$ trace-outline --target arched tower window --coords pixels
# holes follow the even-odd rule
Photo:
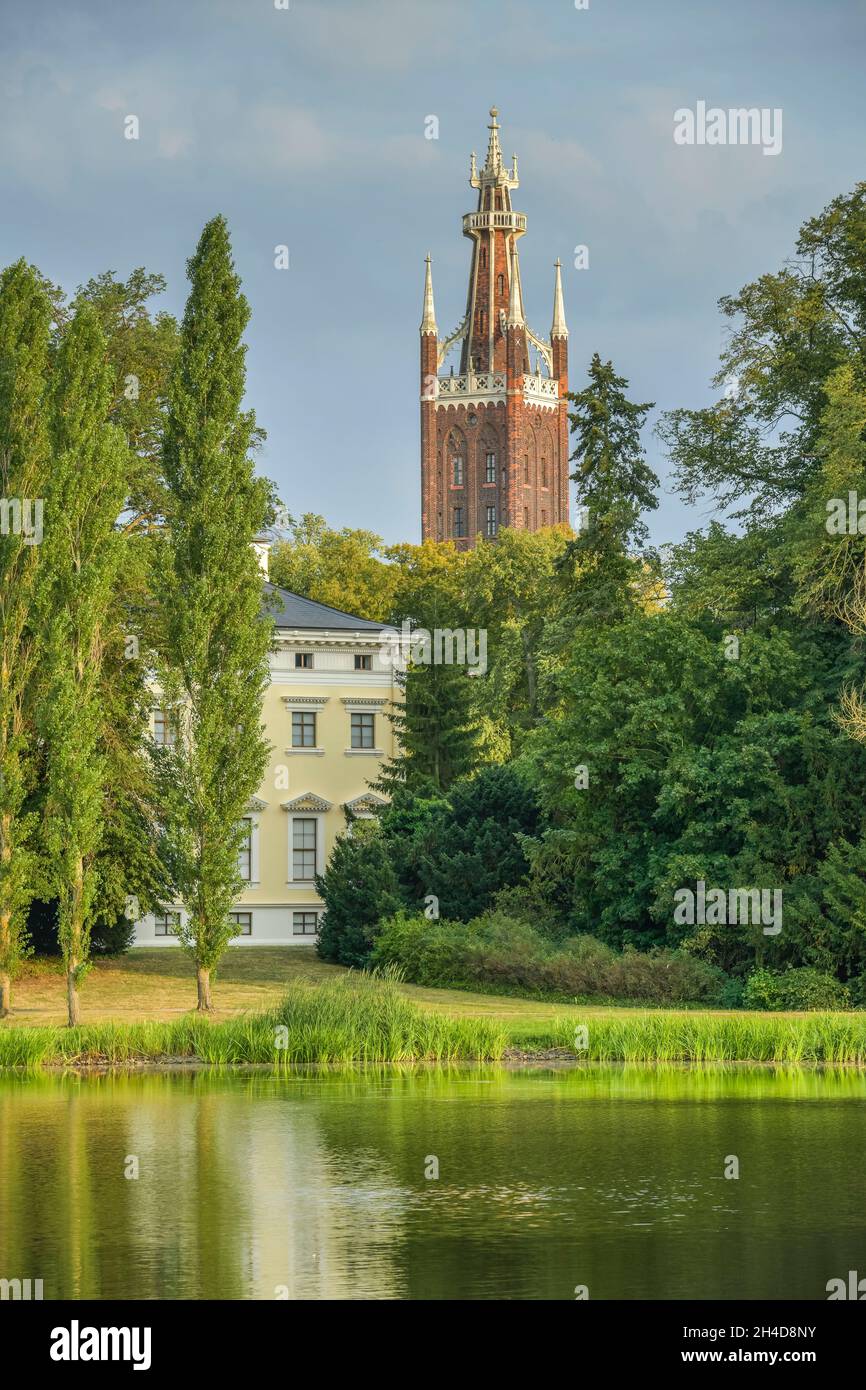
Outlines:
[[[495,484],[497,480],[498,440],[497,433],[487,425],[479,441],[478,450],[480,480],[485,484]]]
[[[480,269],[486,269],[487,265],[487,251],[485,246],[482,246],[480,250]]]
[[[455,430],[449,436],[447,452],[450,484],[461,487],[465,484],[466,452],[466,443],[461,433]]]
[[[497,278],[497,287],[499,297],[504,297],[504,274],[499,274]]]

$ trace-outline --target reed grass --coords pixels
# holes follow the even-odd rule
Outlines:
[[[592,1016],[585,1021],[587,1049],[576,1047],[576,1032],[580,1019],[558,1019],[538,1030],[512,1033],[511,1045],[531,1051],[541,1048],[565,1048],[584,1060],[612,1062],[719,1062],[743,1061],[799,1065],[821,1063],[866,1065],[866,1013],[814,1013],[782,1016],[775,1014],[665,1014],[656,1012],[631,1016]]]
[[[311,1063],[489,1060],[500,1059],[508,1042],[504,1028],[494,1021],[457,1018],[423,1010],[400,993],[395,972],[379,974],[351,974],[318,987],[294,985],[279,1005],[266,1013],[243,1015],[217,1023],[192,1014],[174,1022],[102,1023],[77,1027],[0,1028],[0,1067],[32,1070],[50,1066],[155,1064],[188,1061],[216,1066],[269,1063],[278,1066]]]
[[[32,1070],[53,1066],[166,1064],[188,1062],[212,1066],[267,1064],[279,1067],[306,1064],[497,1061],[510,1049],[533,1054],[559,1049],[580,1060],[633,1063],[752,1062],[786,1065],[839,1064],[866,1066],[866,1012],[789,1015],[638,1012],[586,1017],[587,1049],[577,1047],[580,1016],[509,1030],[503,1021],[455,1016],[418,1006],[399,990],[399,971],[367,974],[354,972],[320,985],[294,984],[276,1008],[215,1022],[192,1013],[172,1022],[98,1023],[71,1029],[57,1026],[0,1028],[0,1067]]]

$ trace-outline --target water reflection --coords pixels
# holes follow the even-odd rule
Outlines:
[[[572,1298],[575,1284],[588,1284],[591,1298],[824,1298],[826,1280],[866,1264],[866,1208],[859,1159],[866,1137],[866,1076],[853,1070],[606,1067],[516,1071],[492,1067],[445,1070],[382,1068],[351,1072],[112,1074],[0,1079],[0,1278],[43,1278],[46,1298],[381,1299]],[[739,1180],[724,1177],[729,1155],[739,1160]],[[438,1162],[438,1180],[424,1178],[432,1157]],[[139,1177],[126,1177],[136,1158]]]

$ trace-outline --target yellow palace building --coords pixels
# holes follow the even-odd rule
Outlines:
[[[272,749],[267,774],[246,815],[247,834],[239,865],[246,885],[232,913],[238,928],[237,944],[287,945],[313,942],[323,908],[315,887],[315,875],[323,871],[337,835],[346,829],[346,810],[364,818],[384,801],[367,786],[377,778],[381,763],[394,754],[394,733],[386,712],[399,695],[385,627],[264,583],[264,605],[275,623],[269,682],[263,705],[263,720]],[[136,924],[135,946],[172,945],[184,908],[175,903],[159,914],[143,916]],[[151,716],[151,733],[158,744],[174,736],[166,711],[156,709]]]

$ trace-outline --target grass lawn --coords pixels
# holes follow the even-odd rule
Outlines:
[[[81,989],[83,1023],[172,1021],[196,1008],[195,976],[189,958],[178,948],[137,949],[122,957],[95,962]],[[291,984],[320,984],[345,974],[344,968],[319,961],[313,946],[290,947],[234,947],[226,951],[214,984],[215,1019],[228,1018],[246,1011],[262,1011],[278,1004]],[[611,1017],[664,1012],[669,1018],[689,1011],[648,1011],[612,1005],[576,1005],[402,984],[399,990],[420,1006],[456,1017],[495,1020],[520,1039],[547,1036],[552,1020]],[[13,983],[13,1015],[0,1026],[51,1025],[66,1023],[65,979],[60,962],[40,960],[27,963],[25,975]],[[700,1011],[721,1018],[729,1011]]]
[[[595,1061],[634,1062],[771,1062],[794,1065],[831,1062],[866,1066],[866,1013],[788,1014],[694,1009],[669,1010],[547,1002],[414,986],[376,978],[321,963],[312,948],[234,948],[226,954],[215,985],[216,1014],[206,1018],[195,1013],[195,986],[188,959],[178,948],[133,951],[126,957],[97,963],[82,988],[83,1027],[65,1029],[64,981],[59,962],[32,962],[13,992],[14,1016],[0,1023],[0,1067],[21,1067],[184,1060],[221,1064],[483,1059],[545,1055]],[[587,1026],[577,1044],[576,1024]],[[277,1024],[286,1040],[277,1043]]]
[[[128,1022],[173,1020],[196,1008],[196,985],[193,965],[180,948],[135,949],[125,956],[95,961],[81,988],[82,1021],[87,1024],[112,1020]],[[228,948],[218,972],[214,988],[215,1016],[225,1018],[245,1011],[263,1011],[279,1002],[292,982],[317,984],[345,973],[342,968],[325,964],[316,956],[314,947]],[[23,975],[13,982],[11,1018],[0,1023],[0,1027],[66,1023],[65,980],[60,960],[29,960]]]

